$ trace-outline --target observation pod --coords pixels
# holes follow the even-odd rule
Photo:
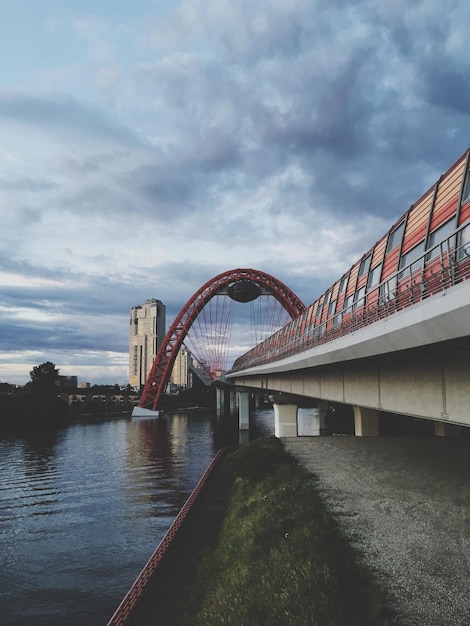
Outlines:
[[[256,283],[251,280],[240,280],[228,286],[227,291],[228,296],[237,302],[246,303],[251,302],[260,296],[262,292],[261,287]]]

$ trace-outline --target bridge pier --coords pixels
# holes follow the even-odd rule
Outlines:
[[[232,413],[236,410],[238,401],[237,394],[235,390],[230,390],[229,395],[230,408],[230,412]]]
[[[238,404],[239,426],[239,430],[249,430],[250,424],[250,394],[245,392],[237,392]]]
[[[298,437],[297,426],[297,405],[293,404],[279,404],[273,403],[275,422],[275,436],[279,438],[284,437]]]
[[[327,418],[330,406],[330,402],[320,400],[318,403],[319,425],[320,435],[328,434],[328,427]]]
[[[218,415],[220,415],[224,413],[225,407],[225,392],[224,388],[216,387],[216,410]]]
[[[436,436],[449,437],[460,437],[462,434],[462,426],[451,424],[444,422],[435,422],[434,427],[434,431]]]
[[[234,390],[228,389],[221,387],[216,387],[216,407],[217,413],[223,415],[226,411],[231,413],[237,408],[237,395]]]
[[[379,420],[378,416],[379,414],[378,410],[374,409],[357,406],[353,406],[354,413],[355,433],[356,436],[371,436],[375,437],[379,436]]]

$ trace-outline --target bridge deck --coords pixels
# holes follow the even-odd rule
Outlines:
[[[350,361],[355,359],[371,357],[427,345],[431,345],[468,336],[468,321],[470,314],[470,282],[466,281],[438,295],[357,330],[327,342],[260,365],[248,365],[246,369],[239,369],[227,374],[228,379],[247,375],[277,373]]]

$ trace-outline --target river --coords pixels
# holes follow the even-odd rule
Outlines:
[[[130,586],[152,553],[219,448],[238,435],[234,427],[221,429],[213,413],[199,410],[168,413],[157,419],[144,420],[120,419],[72,423],[64,428],[38,436],[11,436],[0,438],[0,613],[2,626],[105,626]],[[255,437],[273,434],[274,411],[267,409],[255,411]]]

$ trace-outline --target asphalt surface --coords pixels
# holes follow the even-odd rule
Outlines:
[[[320,488],[330,509],[351,541],[361,552],[365,560],[374,570],[379,581],[388,592],[393,624],[400,626],[470,626],[470,438],[410,437],[392,437],[366,438],[346,436],[324,437],[283,439],[286,449],[297,457],[306,468],[318,477]]]

